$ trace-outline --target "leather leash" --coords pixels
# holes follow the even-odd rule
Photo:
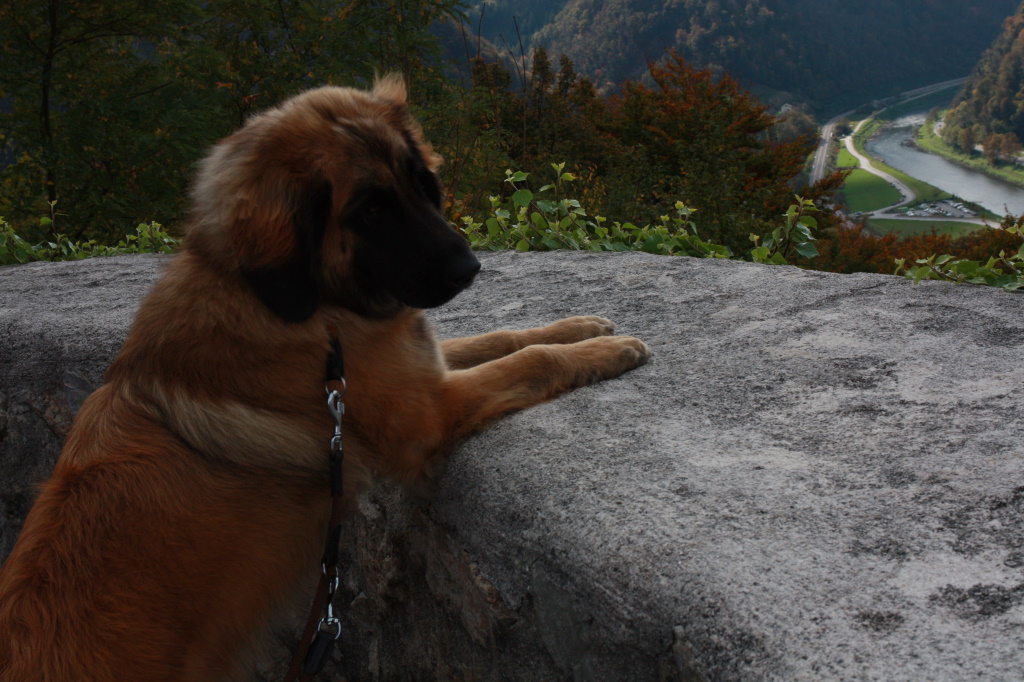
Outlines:
[[[330,442],[330,471],[331,513],[322,560],[322,571],[311,609],[302,637],[283,682],[308,682],[321,672],[341,634],[341,621],[334,616],[331,602],[339,584],[339,547],[343,509],[343,450],[341,424],[345,409],[341,400],[347,389],[344,378],[344,366],[341,346],[336,333],[332,329],[331,340],[332,350],[328,357],[325,382],[328,409],[335,421],[335,430]],[[331,383],[340,384],[340,388],[331,388]]]

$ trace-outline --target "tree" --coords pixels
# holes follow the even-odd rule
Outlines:
[[[601,163],[606,150],[597,129],[604,115],[605,105],[599,98],[590,80],[576,72],[574,65],[568,57],[560,55],[557,75],[552,71],[546,54],[541,47],[536,49],[533,60],[533,79],[531,83],[531,103],[528,119],[528,138],[526,147],[533,164],[571,159],[576,166],[595,167]]]
[[[1000,136],[999,152],[1001,156],[1010,161],[1015,162],[1017,157],[1021,150],[1021,143],[1017,136],[1013,132],[1005,133]]]
[[[994,135],[1014,134],[1019,141],[1024,134],[1024,29],[1024,6],[1020,6],[1014,15],[1005,20],[1002,33],[978,62],[973,73],[957,97],[946,116],[946,125],[961,128],[972,128],[975,142],[983,142],[986,157],[993,163],[1001,154],[998,138],[991,139],[992,145],[985,144]]]
[[[10,0],[0,5],[0,43],[3,47],[0,95],[11,107],[0,113],[0,158],[8,161],[0,176],[0,211],[30,237],[33,227],[54,201],[73,237],[92,236],[115,239],[142,219],[173,223],[185,215],[184,193],[193,165],[209,143],[241,124],[252,110],[268,107],[297,91],[323,83],[366,84],[376,72],[399,70],[413,83],[413,91],[432,72],[436,41],[427,29],[437,20],[458,11],[458,0],[372,0],[344,3],[333,0],[103,0]]]
[[[656,89],[628,81],[612,103],[613,127],[628,153],[643,157],[642,177],[630,181],[644,203],[653,208],[678,199],[697,209],[693,217],[703,238],[730,246],[737,253],[750,248],[749,233],[763,233],[766,226],[776,220],[793,198],[793,183],[814,143],[804,134],[785,141],[771,141],[770,133],[778,120],[730,75],[719,77],[712,69],[698,69],[671,51],[661,63],[649,65]]]
[[[489,194],[501,194],[510,188],[500,182],[500,171],[511,166],[521,169],[538,170],[547,168],[550,163],[568,161],[574,171],[585,169],[591,176],[607,166],[609,141],[598,129],[607,107],[587,78],[578,74],[569,58],[560,57],[556,73],[546,50],[538,46],[531,56],[529,69],[520,72],[526,87],[513,87],[513,76],[501,62],[489,62],[479,57],[472,60],[472,87],[464,98],[465,120],[456,123],[460,132],[457,140],[448,139],[440,145],[447,160],[445,174],[451,190],[459,199],[473,205],[482,205],[482,199]]]
[[[969,155],[973,155],[975,148],[975,141],[972,128],[970,127],[959,128],[957,140],[958,145],[963,152]]]
[[[801,107],[786,105],[776,115],[776,122],[769,131],[769,135],[772,140],[786,141],[808,136],[816,136],[818,126],[813,117]]]
[[[999,157],[1001,146],[1000,136],[995,133],[990,133],[984,140],[982,144],[983,148],[983,153],[990,164],[995,164]]]
[[[153,48],[166,21],[182,22],[192,8],[187,3],[174,0],[115,0],[104,4],[56,0],[14,0],[0,7],[0,41],[3,45],[3,66],[0,70],[0,95],[10,103],[10,109],[0,114],[0,130],[9,164],[4,170],[0,187],[0,206],[15,222],[45,214],[50,203],[59,202],[61,210],[73,211],[83,225],[96,218],[100,201],[122,202],[129,198],[128,186],[119,196],[111,196],[110,178],[128,165],[129,175],[138,178],[147,164],[162,156],[166,143],[158,117],[147,134],[128,139],[124,126],[135,124],[137,105],[142,99],[176,110],[167,93],[183,96],[166,76],[154,74]]]

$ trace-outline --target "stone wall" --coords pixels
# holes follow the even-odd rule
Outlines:
[[[455,452],[431,500],[412,500],[385,484],[363,497],[346,533],[346,584],[338,603],[345,614],[344,659],[325,679],[362,680],[703,680],[828,679],[903,680],[1018,679],[1024,667],[1024,448],[1020,437],[1024,404],[1024,297],[995,290],[867,275],[841,276],[782,267],[632,254],[483,254],[484,269],[472,289],[431,315],[442,337],[535,326],[572,314],[603,314],[651,345],[655,358],[642,369],[510,417]],[[162,258],[142,256],[0,268],[0,558],[8,552],[38,483],[52,466],[72,415],[119,347],[139,298],[158,272]],[[283,659],[295,636],[288,634],[270,648],[268,659]]]

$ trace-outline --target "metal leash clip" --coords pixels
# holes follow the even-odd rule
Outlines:
[[[331,499],[331,512],[322,560],[322,575],[304,633],[285,678],[286,682],[296,682],[301,672],[303,681],[320,673],[330,657],[335,644],[341,637],[342,621],[334,615],[332,601],[340,583],[339,572],[341,525],[344,507],[342,423],[345,407],[342,398],[347,392],[341,346],[336,330],[329,330],[332,350],[327,359],[325,387],[327,406],[335,425],[329,448],[329,472]],[[340,388],[332,388],[332,381],[340,384]],[[324,614],[317,620],[318,613]]]
[[[334,434],[331,440],[331,454],[337,453],[341,448],[341,433],[342,419],[345,413],[345,405],[341,400],[347,388],[342,380],[343,385],[341,390],[329,390],[327,405],[335,423],[335,427]]]
[[[338,566],[338,546],[341,529],[341,525],[335,525],[329,531],[322,564],[323,575],[328,579],[324,615],[318,622],[315,636],[309,647],[303,666],[303,672],[307,675],[315,675],[322,671],[341,633],[341,622],[333,613],[332,601],[339,585]],[[342,418],[345,412],[345,407],[341,400],[347,388],[342,378],[342,386],[340,390],[328,390],[327,405],[336,425],[330,443],[330,473],[332,497],[339,499],[343,491],[342,466]]]
[[[343,492],[341,459],[343,452],[342,419],[345,412],[345,405],[341,400],[347,388],[342,380],[342,390],[329,390],[327,405],[335,423],[334,433],[330,441],[330,475],[332,496],[341,496]]]

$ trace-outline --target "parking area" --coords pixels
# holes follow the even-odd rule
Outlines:
[[[916,206],[911,206],[899,209],[899,212],[904,213],[909,217],[937,217],[962,218],[976,218],[978,213],[961,202],[952,199],[937,202],[923,203]]]

